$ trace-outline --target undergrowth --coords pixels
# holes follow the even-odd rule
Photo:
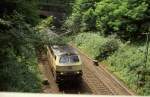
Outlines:
[[[91,33],[81,33],[75,36],[74,35],[73,43],[84,52],[88,55],[94,59],[98,59],[99,61],[104,63],[107,64],[109,70],[114,74],[126,84],[133,90],[139,94],[142,95],[150,95],[150,77],[149,73],[150,69],[150,53],[148,56],[147,68],[143,68],[145,64],[144,65],[145,55],[145,45],[139,44],[138,45],[132,44],[129,41],[125,43],[123,43],[118,39],[114,36],[104,37],[97,34]],[[144,84],[138,84],[139,80],[140,81],[144,82]],[[145,75],[146,79],[144,81],[143,78]],[[144,73],[139,73],[139,71],[143,72],[144,70]]]

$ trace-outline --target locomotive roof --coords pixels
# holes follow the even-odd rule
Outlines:
[[[54,54],[58,55],[67,54],[78,54],[76,50],[70,46],[68,45],[59,46],[57,45],[53,45],[52,47],[51,45],[52,51],[53,49]]]

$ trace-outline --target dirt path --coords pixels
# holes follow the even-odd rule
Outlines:
[[[59,93],[59,89],[57,85],[54,80],[52,73],[50,69],[50,66],[48,64],[47,58],[44,54],[40,54],[42,55],[39,55],[39,68],[41,72],[43,77],[43,81],[45,82],[42,82],[46,84],[44,85],[43,86],[43,92],[46,93]]]

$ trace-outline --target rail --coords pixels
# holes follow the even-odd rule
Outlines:
[[[86,67],[90,67],[89,70],[93,68],[94,71],[91,73],[95,73],[95,75],[99,80],[100,81],[105,85],[102,86],[105,86],[105,89],[107,86],[108,90],[106,89],[109,94],[109,90],[113,95],[124,95],[122,94],[127,95],[136,95],[136,94],[125,86],[124,83],[123,83],[120,81],[105,68],[101,65],[99,64],[100,65],[96,65],[96,67],[92,66],[88,66]],[[80,50],[81,49],[76,48],[76,46],[70,43],[69,45],[78,50],[82,56],[83,57],[86,59],[88,59],[88,63],[89,62],[92,64],[93,61],[93,65],[95,60],[92,59]],[[96,64],[98,64],[97,61]]]

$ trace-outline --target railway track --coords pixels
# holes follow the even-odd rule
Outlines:
[[[84,69],[85,75],[84,73],[83,78],[86,82],[87,84],[88,82],[88,85],[91,90],[93,94],[102,95],[113,95],[112,91],[107,87],[105,85],[99,78],[97,75],[91,73],[93,73],[93,72],[90,68],[85,66],[84,68],[85,70]]]
[[[88,91],[90,90],[86,88],[82,82],[81,83],[74,81],[70,81],[72,82],[65,81],[67,82],[63,82],[59,84],[59,88],[61,93],[66,94],[90,94],[93,92]]]
[[[41,65],[39,65],[42,72],[45,77],[44,78],[48,80],[49,84],[50,85],[44,86],[43,87],[43,91],[46,93],[51,93],[68,94],[88,94],[105,95],[133,95],[135,94],[130,91],[129,91],[127,87],[126,87],[112,75],[102,66],[101,65],[97,66],[94,66],[93,64],[93,60],[91,59],[78,49],[73,46],[74,48],[78,50],[80,54],[84,64],[83,67],[83,71],[82,82],[78,83],[72,81],[68,82],[64,82],[57,84],[55,82],[52,73],[48,64],[47,58],[44,56],[43,56],[39,58],[40,62]]]
[[[114,76],[106,69],[101,65],[97,66],[93,65],[93,60],[90,58],[85,54],[78,49],[73,45],[70,45],[74,48],[78,50],[85,65],[84,66],[85,72],[83,78],[83,79],[87,81],[89,88],[92,90],[93,94],[108,95],[136,95],[130,90],[120,81]]]
[[[51,70],[49,64],[48,66],[48,61],[45,55],[46,54],[39,55],[39,59],[38,57],[39,62],[39,66],[41,73],[42,71],[43,80],[47,80],[49,84],[45,85],[43,85],[43,92],[45,93],[66,94],[92,94],[92,93],[83,79],[79,82],[75,81],[64,81],[58,84],[55,81]]]
[[[81,55],[83,61],[85,65],[84,66],[84,70],[83,71],[85,72],[83,76],[83,78],[88,84],[93,93],[93,94],[102,95],[114,95],[115,94],[111,88],[101,80],[100,76],[102,76],[97,72],[99,71],[95,70],[95,66],[91,64],[93,64],[93,61],[92,61],[88,59],[86,59],[86,57]]]

